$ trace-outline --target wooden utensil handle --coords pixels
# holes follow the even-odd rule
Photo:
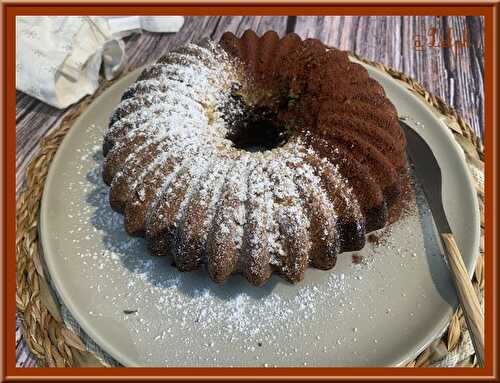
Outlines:
[[[457,291],[459,300],[464,314],[480,367],[484,367],[484,320],[480,305],[474,288],[468,274],[464,263],[453,234],[449,233],[442,233],[441,235],[445,248],[448,261],[450,266]]]

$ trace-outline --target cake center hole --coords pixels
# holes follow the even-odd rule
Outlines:
[[[289,138],[289,134],[285,128],[277,122],[275,116],[263,110],[253,110],[247,112],[236,121],[233,121],[231,129],[225,137],[233,143],[233,147],[250,152],[261,152],[274,149],[285,144]]]

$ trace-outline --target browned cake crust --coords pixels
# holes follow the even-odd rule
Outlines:
[[[172,256],[177,267],[183,271],[195,270],[205,264],[212,280],[222,283],[233,273],[241,273],[254,285],[263,285],[275,271],[290,282],[300,281],[308,265],[323,269],[333,268],[339,252],[358,250],[364,246],[366,233],[385,227],[391,209],[400,197],[407,170],[404,135],[399,125],[396,110],[381,87],[361,65],[351,62],[345,52],[326,46],[314,39],[301,40],[295,33],[280,39],[274,31],[259,37],[252,31],[246,31],[240,39],[228,32],[223,35],[219,44],[188,45],[168,54],[142,73],[137,83],[124,93],[122,101],[113,114],[104,142],[105,163],[103,177],[111,185],[110,200],[112,208],[125,215],[125,226],[128,233],[146,238],[154,254]]]

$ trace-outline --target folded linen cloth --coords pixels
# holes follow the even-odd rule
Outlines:
[[[183,16],[145,16],[23,16],[16,18],[16,88],[57,108],[65,108],[97,90],[99,83],[99,72],[102,65],[105,78],[111,79],[121,72],[125,64],[124,44],[121,38],[126,35],[144,30],[155,32],[177,32],[183,25]]]

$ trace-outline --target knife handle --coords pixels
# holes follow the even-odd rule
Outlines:
[[[441,236],[445,247],[448,263],[449,263],[457,291],[460,304],[464,314],[479,365],[484,368],[484,319],[477,295],[467,271],[453,234],[449,233],[442,233]]]

